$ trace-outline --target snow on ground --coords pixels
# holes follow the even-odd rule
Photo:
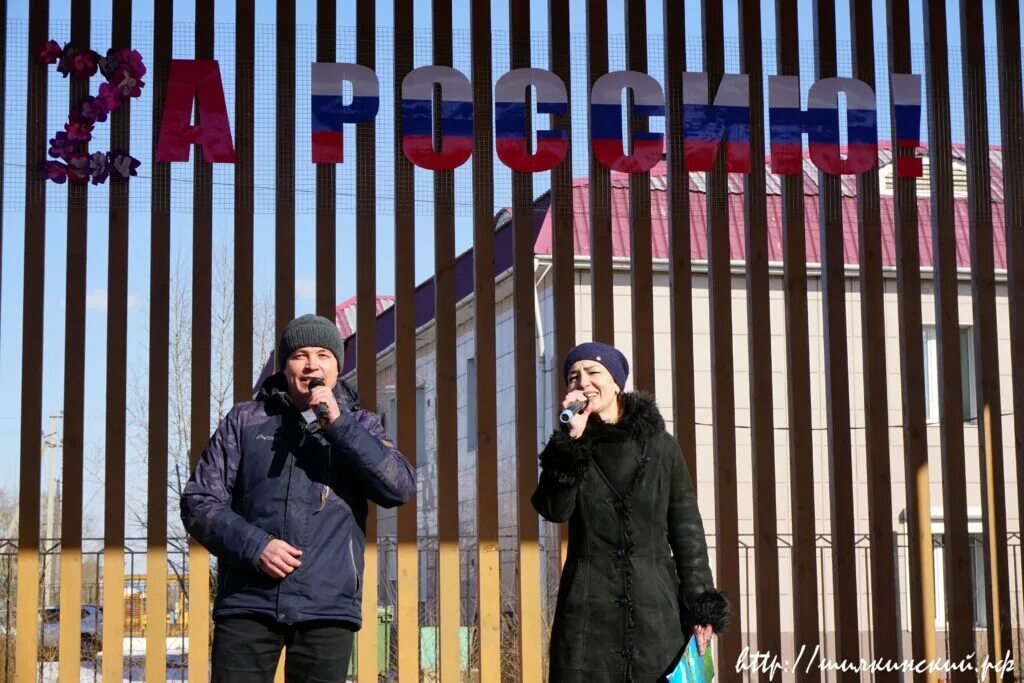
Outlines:
[[[123,671],[122,682],[127,683],[145,682],[145,640],[141,638],[125,638],[123,642]],[[167,657],[166,682],[188,681],[187,656],[187,639],[175,638],[167,638]],[[95,660],[88,660],[81,663],[79,679],[81,683],[100,683],[102,679],[102,652]],[[36,680],[48,683],[58,681],[59,662],[41,662]]]

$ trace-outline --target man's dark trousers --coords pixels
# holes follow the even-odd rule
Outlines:
[[[266,618],[242,616],[221,619],[215,625],[212,661],[212,683],[273,683],[282,647],[286,648],[285,677],[287,683],[306,681],[313,683],[342,683],[346,682],[354,634],[353,625],[338,621],[319,621],[285,625]]]

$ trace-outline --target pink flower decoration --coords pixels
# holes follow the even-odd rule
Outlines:
[[[89,142],[92,138],[92,132],[94,125],[90,122],[80,120],[77,114],[73,112],[69,119],[69,123],[65,124],[65,129],[68,139],[74,142]]]
[[[137,176],[137,169],[141,164],[141,162],[123,151],[118,150],[109,152],[109,162],[112,167],[112,172],[116,173],[122,178],[126,180],[131,176]]]
[[[55,138],[49,140],[50,147],[48,151],[49,156],[55,158],[66,159],[74,152],[75,144],[69,140],[66,132],[61,131],[56,133]]]
[[[59,184],[65,183],[67,179],[67,167],[62,163],[54,161],[42,161],[38,169],[38,176],[43,180],[49,180]]]
[[[67,176],[70,181],[74,183],[83,183],[87,182],[89,178],[90,160],[89,155],[82,152],[78,152],[71,155],[68,160],[67,167]]]
[[[90,50],[81,50],[75,52],[70,62],[71,75],[76,78],[89,78],[96,74],[97,70],[97,59],[98,55]]]
[[[140,97],[144,83],[133,75],[130,69],[123,67],[119,67],[114,75],[113,81],[120,90],[122,95],[134,98]]]
[[[140,53],[136,50],[129,48],[124,48],[108,53],[108,56],[115,60],[120,67],[127,68],[137,80],[142,78],[147,72]]]
[[[89,173],[91,176],[91,181],[93,185],[98,185],[104,183],[107,179],[110,173],[111,168],[107,154],[100,152],[96,152],[89,157]]]
[[[114,111],[121,106],[123,99],[121,91],[115,86],[110,83],[102,83],[99,88],[99,92],[95,100],[95,105],[100,108],[108,112]]]
[[[60,46],[56,41],[51,40],[35,48],[35,55],[38,63],[43,64],[55,64],[62,54],[62,50]]]
[[[78,110],[79,120],[91,122],[102,122],[106,121],[109,110],[105,107],[104,103],[91,96],[87,96],[82,102]]]

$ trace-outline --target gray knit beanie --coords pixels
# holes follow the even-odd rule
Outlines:
[[[290,321],[283,329],[278,349],[278,363],[279,369],[283,369],[288,358],[295,350],[305,347],[320,347],[331,351],[336,358],[339,372],[343,366],[344,360],[344,348],[340,333],[336,325],[327,318],[312,314],[306,314]]]

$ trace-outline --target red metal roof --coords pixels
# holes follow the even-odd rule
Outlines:
[[[356,331],[356,326],[357,296],[352,296],[336,305],[336,310],[335,319],[343,340],[349,337]],[[376,312],[375,317],[394,305],[395,297],[388,295],[378,295],[376,298]]]
[[[667,208],[667,172],[663,161],[651,171],[652,246],[654,258],[667,259],[669,255]],[[611,186],[613,257],[628,257],[630,236],[628,178],[626,174],[612,173]],[[1001,149],[993,148],[990,153],[994,255],[995,269],[1006,269],[1006,248],[1003,212],[1003,187]],[[820,263],[819,205],[817,171],[808,158],[804,160],[806,258],[808,263]],[[691,257],[698,260],[707,259],[705,174],[689,174]],[[769,260],[783,262],[781,177],[768,173],[766,181]],[[842,176],[842,203],[845,263],[853,265],[858,264],[858,235],[855,176]],[[743,193],[743,176],[733,174],[729,176],[730,253],[733,260],[745,260]],[[585,178],[573,182],[573,217],[575,254],[589,257],[589,181]],[[970,263],[968,202],[966,196],[958,196],[954,202],[958,267],[969,268]],[[894,226],[894,199],[883,192],[881,197],[882,241],[883,265],[896,265]],[[932,267],[931,200],[930,196],[918,196],[920,261],[922,267]],[[540,254],[551,254],[551,215],[548,209],[534,249]],[[963,146],[954,146],[954,187],[965,174],[966,157]],[[881,177],[891,170],[891,156],[888,149],[881,147],[879,168]],[[918,190],[924,190],[928,185],[921,183]]]

